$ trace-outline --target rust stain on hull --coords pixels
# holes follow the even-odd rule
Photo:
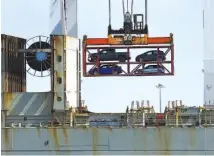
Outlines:
[[[55,52],[57,57],[61,52],[62,51],[58,48],[60,47],[60,49],[63,45],[63,37],[61,36],[55,36],[54,39],[55,50],[56,48]]]
[[[5,110],[9,110],[9,108],[12,102],[13,98],[13,93],[9,93],[8,92],[4,93],[4,108]]]
[[[168,130],[164,128],[163,130],[165,131],[163,132],[164,136],[165,150],[164,148],[165,152],[165,155],[171,155],[170,151],[170,147],[171,141],[170,143],[171,139],[171,131],[169,130],[168,132]]]
[[[37,129],[39,139],[41,136],[41,132],[39,127]]]
[[[68,144],[68,134],[66,128],[61,129],[63,130],[63,134],[65,139],[65,144]]]
[[[196,144],[196,129],[194,128],[190,128],[190,132],[189,130],[190,134],[190,144],[191,148],[194,148]]]
[[[85,127],[87,128],[83,127],[82,130],[88,132],[89,130],[89,128]]]
[[[9,129],[5,128],[7,129],[4,129],[4,134],[5,146],[7,147],[4,147],[8,150],[10,146],[8,145],[10,144],[9,137]]]
[[[143,138],[142,142],[143,140],[143,149],[146,151],[148,147],[147,146],[147,128],[142,128]]]
[[[50,139],[54,141],[55,149],[55,150],[59,150],[59,145],[58,138],[57,129],[55,128],[48,128],[47,130],[49,134],[49,136],[52,138]]]
[[[112,128],[110,127],[107,129],[111,132],[112,132]]]
[[[157,140],[158,148],[159,150],[163,150],[164,151],[159,154],[168,155],[172,154],[170,152],[171,133],[172,132],[168,131],[168,129],[157,127],[159,128],[153,130],[158,132],[157,133],[155,139]]]
[[[97,139],[98,134],[97,136],[98,131],[97,128],[92,128],[93,144],[93,155],[98,155],[97,151],[98,149],[97,150],[98,141],[98,137]]]
[[[55,145],[55,149],[58,150],[59,150],[59,146],[58,137],[57,129],[56,128],[52,128],[53,136],[54,141]]]

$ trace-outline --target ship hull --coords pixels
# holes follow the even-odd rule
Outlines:
[[[2,154],[12,155],[16,154],[25,155],[41,154],[46,155],[52,154],[57,155],[61,154],[76,155],[92,155],[127,154],[132,155],[143,154],[150,155],[148,154],[157,155],[183,155],[181,154],[189,155],[189,154],[193,155],[197,154],[203,155],[214,154],[213,137],[214,139],[214,129],[210,128],[169,128],[164,128],[113,128],[115,129],[107,128],[6,128],[2,129]]]

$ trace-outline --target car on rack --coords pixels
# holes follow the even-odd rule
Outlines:
[[[102,65],[98,68],[99,67],[92,68],[91,71],[90,69],[88,73],[91,75],[107,74],[110,74],[117,75],[121,73],[122,73],[122,67],[117,65],[112,64],[108,64],[106,65]]]
[[[90,62],[94,62],[98,59],[96,58],[99,58],[99,61],[114,61],[125,62],[129,59],[132,59],[128,56],[128,52],[116,52],[116,49],[112,48],[106,48],[101,50],[97,53],[92,53],[88,55],[88,61]]]
[[[166,60],[166,57],[164,52],[160,50],[152,50],[145,52],[142,54],[138,55],[135,59],[136,62],[151,61],[155,61],[159,60],[162,61]]]
[[[138,74],[146,74],[161,73],[165,73],[165,68],[160,66],[158,68],[158,65],[149,65],[147,66],[142,69],[138,69],[133,73]]]

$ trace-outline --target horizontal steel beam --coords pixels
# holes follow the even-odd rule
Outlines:
[[[145,64],[159,64],[157,63],[162,64],[170,64],[173,62],[171,61],[152,61],[138,62],[132,62],[134,61],[130,62],[132,61],[128,62],[107,62],[103,61],[105,62],[99,62],[99,65],[108,64],[117,64],[126,65],[131,64],[129,65],[133,64],[137,64],[135,65],[142,64],[142,65]],[[97,63],[95,62],[86,62],[86,65],[97,65]]]
[[[144,49],[149,48],[153,49],[156,48],[160,48],[158,49],[165,48],[169,48],[173,45],[167,44],[163,45],[119,45],[103,46],[93,46],[89,45],[91,46],[86,46],[87,51],[88,50],[93,49],[106,49],[110,48],[119,49],[141,49],[146,48]]]
[[[25,52],[23,53],[32,52],[52,52],[52,49],[19,49],[18,52]]]
[[[117,75],[107,74],[91,75],[87,74],[83,74],[84,77],[117,77],[130,76],[128,77],[133,76],[171,76],[175,74],[171,73],[157,73],[147,74],[143,73],[145,74],[121,74]]]

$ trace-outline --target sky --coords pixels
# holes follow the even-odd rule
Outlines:
[[[169,36],[170,32],[174,33],[175,54],[175,76],[149,77],[110,77],[82,78],[82,98],[90,110],[96,112],[125,112],[126,107],[131,105],[131,101],[136,101],[149,100],[150,104],[154,106],[157,112],[159,109],[159,95],[156,86],[159,82],[166,87],[162,90],[162,111],[169,101],[176,100],[182,100],[185,105],[194,106],[203,105],[203,44],[202,31],[203,27],[202,16],[202,4],[201,0],[149,0],[148,7],[148,15],[149,35],[153,37]],[[1,11],[2,19],[1,33],[27,38],[39,35],[43,35],[48,36],[51,32],[49,23],[49,0],[38,0],[34,1],[26,0],[2,0]],[[78,0],[78,35],[81,40],[84,33],[91,37],[106,37],[107,33],[108,19],[108,0]],[[40,79],[27,75],[27,91],[32,92],[41,92],[50,91],[49,78],[44,78]],[[122,25],[122,4],[120,0],[112,0],[112,24],[114,28],[120,28]],[[134,5],[134,13],[143,13],[144,9],[143,0],[135,0]],[[130,57],[134,57],[141,52],[138,51]]]

